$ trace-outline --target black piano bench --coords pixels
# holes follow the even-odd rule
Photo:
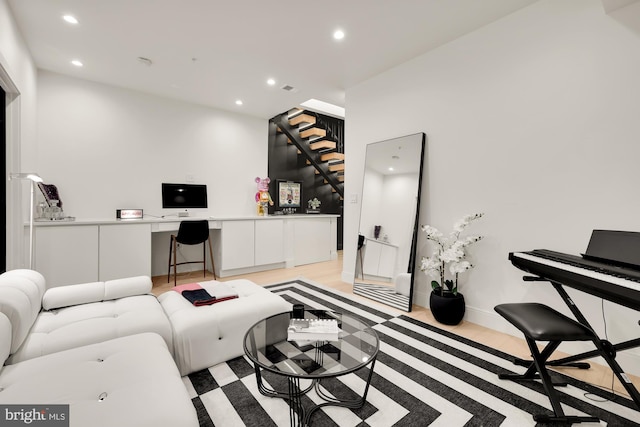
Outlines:
[[[500,374],[498,378],[518,381],[540,379],[553,408],[554,415],[540,414],[533,415],[534,421],[542,423],[558,423],[569,424],[585,422],[599,422],[599,418],[593,417],[569,416],[565,415],[556,392],[550,375],[546,368],[547,360],[563,341],[592,341],[595,337],[595,332],[578,322],[545,305],[537,303],[512,303],[498,305],[493,309],[523,333],[532,355],[533,360],[524,374]],[[540,353],[535,341],[547,341],[548,343]]]

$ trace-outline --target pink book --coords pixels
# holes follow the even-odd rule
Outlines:
[[[188,284],[178,285],[173,288],[173,290],[181,294],[183,291],[190,290],[195,290],[202,289],[201,285],[198,283],[192,283]]]

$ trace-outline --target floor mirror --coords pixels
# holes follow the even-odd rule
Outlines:
[[[355,275],[353,289],[354,293],[408,312],[411,311],[412,303],[414,278],[416,267],[416,248],[423,167],[423,161],[426,138],[424,132],[368,144],[366,150]]]

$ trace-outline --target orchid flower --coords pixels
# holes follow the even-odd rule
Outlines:
[[[446,290],[457,295],[458,275],[474,267],[470,262],[465,260],[466,255],[466,248],[470,245],[484,238],[478,235],[462,237],[460,235],[470,223],[482,217],[484,213],[477,213],[475,214],[466,215],[455,223],[453,227],[453,231],[446,237],[437,229],[429,225],[422,226],[421,229],[425,233],[428,240],[434,242],[437,246],[434,250],[431,256],[422,257],[420,268],[426,275],[441,279],[440,281],[434,280],[431,282],[433,289],[440,289],[442,293]],[[453,277],[453,279],[445,279],[446,267],[449,263],[449,272]]]

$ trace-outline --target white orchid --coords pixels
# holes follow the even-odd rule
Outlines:
[[[439,259],[428,257],[423,257],[421,261],[421,265],[420,269],[427,274],[433,276],[439,276],[440,272],[441,261]]]
[[[456,247],[452,246],[445,250],[440,253],[439,259],[445,263],[458,262],[463,258],[465,254],[460,245]]]
[[[456,275],[472,268],[473,268],[473,266],[470,262],[466,261],[461,261],[463,262],[458,262],[450,264],[449,270],[452,274],[456,274]]]
[[[426,232],[427,239],[432,240],[438,242],[442,239],[443,235],[442,233],[435,228],[431,226],[427,225],[423,226],[422,227],[422,231]]]
[[[440,282],[434,279],[431,283],[433,288],[442,290],[446,289],[454,294],[457,294],[458,274],[459,274],[474,267],[470,262],[465,260],[466,254],[466,248],[470,245],[482,239],[482,236],[468,236],[460,239],[460,235],[471,222],[482,217],[484,213],[477,213],[464,216],[454,224],[453,231],[446,237],[437,229],[429,225],[425,225],[420,228],[425,232],[427,239],[433,242],[437,245],[430,257],[422,257],[420,270],[429,276],[440,278]],[[445,267],[449,263],[449,272],[455,277],[452,279],[445,279]]]

